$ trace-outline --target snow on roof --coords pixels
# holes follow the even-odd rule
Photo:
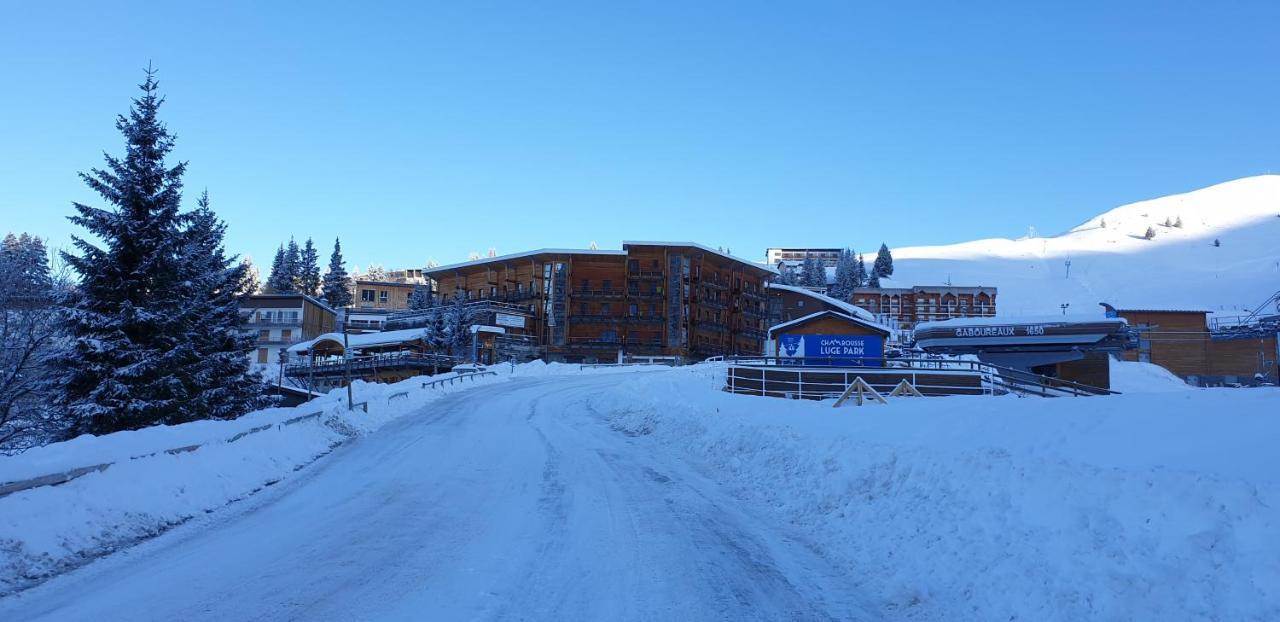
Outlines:
[[[469,331],[473,334],[480,332],[488,333],[505,334],[506,330],[505,328],[485,325],[472,325]]]
[[[543,248],[534,250],[493,257],[489,257],[430,268],[423,269],[423,274],[428,275],[490,263],[507,261],[545,254],[570,254],[616,256],[625,256],[627,251],[610,250],[549,248]]]
[[[956,318],[918,323],[915,327],[916,332],[940,327],[945,329],[970,326],[999,326],[1033,324],[1077,324],[1110,322],[1123,324],[1128,323],[1122,318],[1109,318],[1099,314],[1092,315],[1041,315],[1037,316]]]
[[[728,259],[750,265],[763,271],[775,274],[779,274],[778,269],[771,265],[731,255],[698,243],[690,242],[648,241],[632,241],[624,240],[622,244],[624,248],[631,245],[640,246],[660,246],[689,247],[698,249]]]
[[[817,317],[829,314],[838,318],[845,319],[889,335],[892,332],[890,328],[877,323],[849,315],[829,310],[820,311],[773,326],[768,329],[770,336],[776,331],[803,323],[817,318]]]
[[[348,344],[351,349],[389,345],[421,339],[426,337],[429,329],[425,328],[410,329],[358,334],[348,334],[346,338]],[[343,343],[343,333],[338,332],[324,333],[312,340],[298,343],[288,348],[288,352],[295,353],[308,351],[317,343],[321,341],[333,341],[339,344]]]
[[[337,311],[322,301],[316,298],[306,294],[296,293],[281,293],[277,294],[251,294],[244,297],[244,301],[266,300],[274,298],[301,298],[327,311],[336,315]],[[245,309],[257,309],[263,307],[241,305]]]
[[[828,296],[814,292],[803,287],[787,285],[776,283],[768,283],[769,289],[776,289],[806,295],[819,301],[836,307],[840,309],[845,313],[866,321],[874,323],[876,319],[874,315],[862,308],[847,302]]]

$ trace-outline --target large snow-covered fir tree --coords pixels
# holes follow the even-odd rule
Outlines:
[[[825,267],[822,262],[812,255],[806,255],[802,263],[800,279],[802,285],[810,287],[822,288],[827,286]]]
[[[303,265],[301,250],[295,239],[291,237],[285,249],[284,263],[288,286],[284,291],[291,293],[301,293],[302,273],[301,273]]]
[[[863,255],[857,254],[854,279],[855,287],[862,287],[868,285],[868,275],[865,262]]]
[[[335,238],[334,248],[328,266],[328,270],[324,275],[322,281],[322,297],[331,307],[338,308],[350,306],[353,298],[351,290],[350,278],[346,270],[339,239]]]
[[[318,253],[310,237],[305,242],[301,250],[297,279],[298,291],[306,295],[315,297],[320,295],[322,283],[318,258]]]
[[[280,245],[277,250],[273,259],[272,264],[266,285],[266,292],[274,294],[290,293],[292,287],[293,277],[287,260],[286,251],[284,245]]]
[[[834,282],[829,289],[828,295],[841,300],[845,300],[852,296],[854,289],[857,285],[856,274],[857,261],[852,249],[845,249],[841,253],[835,269]]]
[[[873,265],[873,274],[879,277],[885,277],[892,276],[894,271],[892,255],[886,244],[882,244]]]
[[[197,209],[184,216],[185,228],[182,232],[185,242],[182,247],[185,257],[182,262],[189,276],[184,282],[190,303],[185,310],[192,326],[200,327],[191,336],[197,355],[191,369],[187,372],[192,384],[192,396],[183,406],[179,415],[169,421],[234,418],[268,402],[263,397],[262,377],[251,371],[249,354],[256,348],[256,334],[242,330],[239,314],[239,292],[246,288],[250,275],[237,257],[227,257],[223,244],[226,225],[211,211],[207,191],[199,199]]]
[[[221,230],[198,232],[189,227],[197,216],[180,213],[184,161],[170,166],[166,162],[175,140],[157,115],[162,102],[153,70],[148,69],[140,98],[134,99],[128,116],[119,116],[116,125],[127,141],[124,157],[106,156],[106,167],[80,175],[112,208],[106,210],[77,203],[71,220],[101,241],[101,246],[78,236],[72,239],[80,254],[62,253],[66,261],[79,275],[79,284],[65,309],[65,324],[70,340],[69,347],[56,358],[64,380],[61,402],[82,432],[105,433],[163,423],[175,423],[210,414],[215,403],[221,416],[235,416],[251,405],[232,398],[211,397],[210,393],[225,388],[229,395],[239,395],[240,376],[215,373],[200,359],[211,350],[207,340],[226,336],[230,323],[239,324],[233,307],[214,296],[215,286],[195,271],[209,269],[209,260],[194,262],[191,246],[195,237],[221,242]]]

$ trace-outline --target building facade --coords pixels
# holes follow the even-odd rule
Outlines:
[[[280,352],[292,345],[335,330],[337,314],[333,309],[312,297],[299,294],[265,294],[245,296],[241,301],[240,308],[243,329],[257,333],[257,347],[251,356],[251,362],[256,365],[274,365],[280,361]]]
[[[352,307],[364,310],[383,310],[394,311],[408,309],[410,296],[417,284],[397,281],[379,281],[360,279],[355,279],[352,286]]]
[[[852,303],[876,315],[880,322],[904,330],[911,330],[919,322],[948,320],[954,318],[991,317],[996,316],[997,288],[984,286],[960,286],[941,285],[937,286],[918,286],[899,288],[876,288],[864,287],[856,288],[851,298]]]
[[[675,356],[692,361],[716,355],[762,354],[765,335],[765,285],[777,272],[770,267],[731,256],[695,243],[625,242],[621,251],[547,249],[482,259],[424,270],[424,275],[436,283],[437,304],[446,304],[459,291],[469,302],[511,306],[505,314],[495,307],[493,324],[505,327],[510,334],[527,336],[548,360],[579,362],[615,360],[619,353],[642,356]]]
[[[1155,363],[1194,385],[1203,386],[1267,383],[1280,383],[1280,373],[1276,370],[1280,352],[1275,326],[1259,325],[1256,330],[1233,326],[1211,331],[1208,320],[1209,311],[1189,309],[1180,310],[1162,309],[1120,309],[1104,304],[1108,316],[1125,318],[1138,335],[1138,347],[1120,355],[1126,360]]]
[[[766,253],[766,263],[773,266],[783,263],[793,266],[801,264],[807,257],[812,257],[817,260],[825,267],[835,268],[842,253],[842,249],[836,248],[782,248],[767,248]]]

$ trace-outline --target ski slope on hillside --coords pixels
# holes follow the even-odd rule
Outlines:
[[[895,274],[885,285],[946,284],[999,287],[998,308],[1001,316],[1060,313],[1060,305],[1067,302],[1071,313],[1099,314],[1099,301],[1130,308],[1198,308],[1229,316],[1250,310],[1280,288],[1280,175],[1266,175],[1231,181],[1199,190],[1121,206],[1101,214],[1059,236],[1017,239],[986,239],[952,245],[894,248]],[[1156,231],[1153,239],[1144,238],[1149,227]],[[1165,226],[1180,219],[1183,226]]]

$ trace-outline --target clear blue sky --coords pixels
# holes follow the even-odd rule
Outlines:
[[[891,246],[939,243],[1062,230],[1114,205],[1280,169],[1280,2],[1262,2],[1025,2],[851,3],[436,3],[184,3],[7,3],[0,21],[0,229],[35,232],[65,246],[73,199],[101,205],[74,174],[101,164],[101,152],[121,153],[113,115],[125,111],[148,60],[160,69],[166,120],[179,137],[177,156],[189,160],[188,199],[205,186],[229,227],[228,246],[265,264],[281,239],[315,237],[326,257],[333,237],[341,234],[350,263],[421,266],[430,257],[446,264],[495,246],[502,254],[546,246],[614,248],[624,239],[691,240],[760,259],[767,245]]]

